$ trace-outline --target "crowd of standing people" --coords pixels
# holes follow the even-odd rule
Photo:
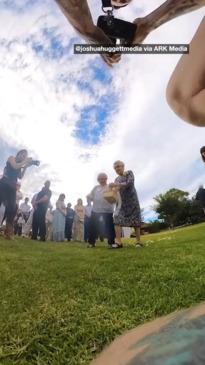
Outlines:
[[[27,196],[21,204],[23,197],[20,182],[28,168],[33,165],[38,166],[38,162],[29,157],[27,150],[21,150],[14,156],[10,156],[7,161],[4,170],[3,175],[0,179],[0,225],[1,231],[7,239],[11,239],[14,234],[19,236],[31,238],[33,240],[62,242],[67,241],[82,242],[86,242],[88,247],[94,248],[98,239],[102,241],[106,239],[109,248],[123,248],[122,242],[123,232],[128,227],[134,230],[136,239],[135,246],[140,249],[142,245],[140,238],[141,212],[138,197],[135,187],[134,173],[130,170],[125,170],[125,164],[121,161],[116,161],[113,166],[117,176],[114,182],[108,184],[108,177],[106,173],[99,173],[97,177],[97,183],[86,197],[87,205],[83,205],[83,200],[79,198],[73,209],[71,203],[65,204],[66,197],[64,193],[60,194],[53,209],[50,201],[52,194],[50,188],[51,182],[47,180],[39,192],[34,195],[30,204]],[[197,197],[205,210],[205,190],[201,187],[197,193]],[[205,162],[205,145],[200,150],[201,159]]]
[[[78,199],[76,204],[73,209],[71,203],[65,204],[66,194],[60,194],[54,210],[50,202],[52,194],[50,188],[51,182],[47,180],[39,192],[34,195],[31,201],[31,206],[29,203],[29,198],[25,198],[23,203],[19,204],[22,199],[19,182],[23,177],[27,168],[32,165],[37,165],[33,159],[29,158],[26,150],[21,150],[14,156],[9,157],[6,163],[2,178],[0,180],[0,226],[4,226],[4,236],[9,239],[15,234],[24,237],[29,237],[33,240],[63,242],[65,241],[86,242],[89,247],[95,247],[97,239],[103,240],[107,239],[108,247],[113,248],[122,248],[122,243],[121,239],[123,234],[122,227],[133,227],[136,233],[136,247],[142,247],[140,240],[140,226],[141,222],[140,207],[136,190],[134,184],[134,176],[132,171],[125,171],[125,167],[123,161],[115,161],[114,168],[118,176],[113,183],[108,183],[108,177],[106,173],[99,173],[96,185],[86,197],[87,203],[84,207],[83,199]]]

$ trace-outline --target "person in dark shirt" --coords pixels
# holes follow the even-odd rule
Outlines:
[[[33,215],[32,232],[32,239],[36,241],[39,235],[41,241],[45,241],[46,239],[46,214],[49,204],[52,193],[50,189],[50,181],[46,181],[43,188],[42,189],[37,195],[35,202],[34,207],[35,210]]]
[[[2,203],[5,206],[6,210],[5,214],[6,222],[5,236],[7,239],[11,239],[13,234],[13,224],[16,213],[16,195],[18,179],[22,179],[24,175],[27,168],[33,164],[33,159],[28,157],[28,152],[24,149],[18,152],[15,156],[10,156],[7,161],[6,165],[4,169],[3,176],[0,180],[0,207]]]
[[[205,146],[202,146],[200,150],[201,157],[203,161],[204,163],[205,161]]]
[[[71,240],[72,236],[72,229],[74,217],[75,213],[73,209],[70,207],[72,206],[71,203],[68,203],[67,207],[66,216],[65,233],[65,238],[69,241]]]
[[[195,199],[198,200],[203,209],[203,210],[205,214],[205,190],[202,185],[201,185],[198,190],[196,195]]]

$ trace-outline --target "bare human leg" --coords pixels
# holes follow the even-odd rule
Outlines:
[[[168,84],[166,93],[167,101],[172,110],[181,118],[185,121],[196,126],[205,127],[205,17],[204,17],[197,31],[190,44],[190,53],[187,55],[183,55],[177,65],[172,75]]]
[[[115,242],[119,244],[122,244],[121,238],[122,232],[122,230],[121,226],[117,226],[116,224],[115,229],[115,233],[116,235]]]
[[[140,243],[140,228],[138,227],[133,228],[135,229],[136,238],[136,242],[139,243]]]

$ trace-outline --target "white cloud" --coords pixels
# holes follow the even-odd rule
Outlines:
[[[94,79],[93,69],[89,65],[94,59],[99,63],[98,56],[74,56],[71,51],[60,58],[56,59],[42,57],[31,48],[31,40],[43,43],[45,49],[49,49],[48,39],[43,37],[42,29],[52,27],[65,47],[71,38],[75,37],[75,33],[55,5],[49,6],[50,1],[46,1],[43,6],[36,6],[31,13],[16,14],[12,11],[2,11],[0,37],[10,43],[9,47],[0,42],[0,98],[1,102],[0,119],[0,137],[17,148],[24,146],[34,155],[42,161],[42,166],[38,169],[33,167],[24,179],[23,190],[31,194],[40,188],[46,178],[51,178],[54,193],[66,192],[67,200],[75,201],[80,196],[84,198],[95,183],[95,177],[100,170],[108,172],[111,181],[115,177],[111,164],[116,159],[124,159],[127,167],[134,170],[136,177],[136,186],[139,191],[142,206],[149,207],[152,203],[153,196],[174,186],[185,189],[197,189],[203,169],[203,165],[196,173],[192,166],[199,158],[199,147],[204,144],[202,130],[189,125],[179,120],[166,105],[165,94],[166,85],[179,57],[170,55],[156,56],[136,55],[124,56],[121,63],[111,70],[111,82],[103,83]],[[118,93],[117,108],[113,105],[113,113],[109,114],[106,133],[97,146],[86,147],[73,136],[81,112],[85,107],[99,102],[101,96],[106,95],[111,91]],[[163,26],[148,37],[147,42],[164,43],[185,43],[190,41],[202,17],[202,10],[175,20]],[[116,14],[131,20],[136,17],[146,14],[163,1],[151,1],[140,1],[140,9],[137,2]],[[93,89],[81,89],[78,83],[81,79],[87,82]],[[95,20],[100,7],[96,2],[91,2]],[[93,116],[90,124],[95,125],[96,121]],[[66,81],[61,79],[61,75],[66,76]],[[64,117],[64,123],[60,120]]]

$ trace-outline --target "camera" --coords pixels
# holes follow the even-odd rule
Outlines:
[[[32,160],[31,165],[39,166],[40,165],[40,161],[38,160]]]
[[[137,28],[135,24],[119,19],[113,17],[112,12],[107,12],[107,15],[105,15],[99,16],[97,23],[97,26],[103,30],[104,32],[110,39],[113,43],[115,45],[117,44],[117,40],[120,40],[120,44],[123,45],[131,45],[135,35]]]

